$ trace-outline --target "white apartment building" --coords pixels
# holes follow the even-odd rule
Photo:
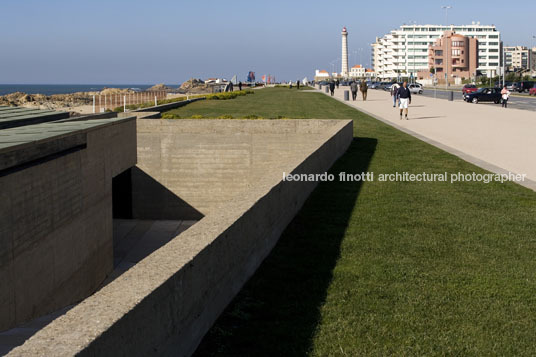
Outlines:
[[[501,44],[500,33],[494,25],[481,25],[477,22],[470,25],[457,26],[453,25],[446,26],[442,25],[404,25],[380,38],[376,38],[376,42],[372,44],[372,60],[373,68],[378,78],[395,78],[399,76],[416,76],[418,72],[428,70],[428,47],[434,44],[435,40],[441,37],[444,31],[450,30],[465,36],[476,38],[478,42],[479,55],[477,71],[484,75],[491,77],[496,75],[501,62]]]

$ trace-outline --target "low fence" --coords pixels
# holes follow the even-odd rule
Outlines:
[[[113,110],[118,107],[125,107],[131,105],[146,103],[156,103],[156,101],[167,98],[167,91],[144,91],[142,92],[135,92],[112,94],[106,94],[94,95],[92,99],[93,101],[93,113],[100,113],[105,112],[108,110]]]

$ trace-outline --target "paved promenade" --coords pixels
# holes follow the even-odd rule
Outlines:
[[[413,95],[409,111],[409,120],[399,120],[399,109],[393,108],[392,98],[387,91],[369,90],[367,102],[363,102],[360,92],[357,101],[344,102],[388,123],[477,165],[493,172],[503,173],[507,171],[520,174],[526,174],[529,180],[523,185],[536,190],[536,113],[530,111],[511,108],[505,109],[493,104],[471,104],[463,102],[452,102],[417,95]],[[343,101],[344,91],[350,88],[341,86],[335,92],[335,98]]]

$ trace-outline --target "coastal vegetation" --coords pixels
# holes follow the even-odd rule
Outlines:
[[[336,180],[332,182],[321,182],[283,234],[278,244],[208,333],[197,351],[198,356],[281,355],[347,356],[414,355],[530,355],[536,350],[536,320],[535,239],[536,193],[511,182],[386,182],[372,181],[344,182]],[[182,118],[195,113],[213,117],[224,116],[243,117],[246,113],[270,117],[352,119],[354,123],[354,139],[349,149],[330,170],[336,177],[341,171],[348,174],[409,172],[414,173],[487,173],[480,168],[413,137],[320,93],[290,91],[284,88],[262,89],[255,95],[224,102],[200,101],[176,110]]]

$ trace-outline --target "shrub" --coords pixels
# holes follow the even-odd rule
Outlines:
[[[244,119],[264,119],[260,116],[258,116],[253,114],[252,114],[250,115],[244,116]]]
[[[227,115],[222,115],[216,118],[219,119],[233,119],[233,116],[231,115],[225,114]]]
[[[164,119],[180,119],[180,116],[176,114],[170,113],[166,113],[162,114],[161,118]]]
[[[206,99],[209,100],[224,100],[233,99],[239,96],[243,96],[249,94],[254,94],[254,90],[243,90],[241,91],[227,92],[217,93],[206,95]]]
[[[189,118],[194,119],[201,119],[204,117],[201,115],[195,114],[197,115],[193,115]]]

